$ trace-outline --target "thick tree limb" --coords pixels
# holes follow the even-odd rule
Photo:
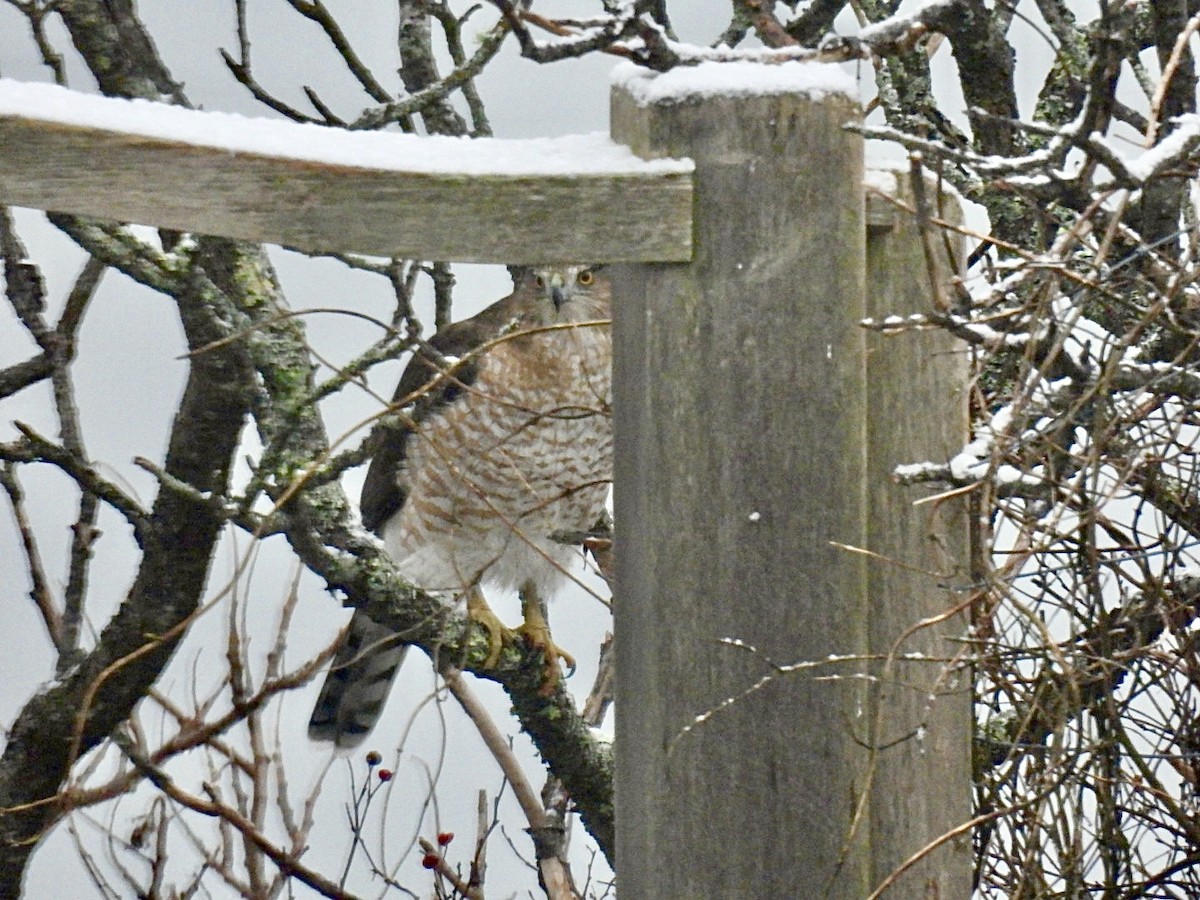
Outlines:
[[[161,672],[202,594],[222,519],[178,492],[161,491],[142,538],[143,557],[134,585],[92,650],[26,704],[13,725],[0,764],[0,896],[18,896],[29,856],[64,809],[59,791],[77,758],[108,736],[127,717]],[[242,425],[252,399],[253,372],[240,345],[232,344],[192,360],[184,394],[171,433],[164,471],[202,491],[225,493]],[[106,94],[118,96],[185,99],[167,73],[129,0],[68,0],[56,6],[76,46]],[[232,311],[230,299],[258,293],[264,285],[243,280],[228,295],[216,290],[202,269],[238,268],[201,244],[188,266],[168,271],[146,246],[124,234],[59,216],[56,221],[83,241],[105,246],[110,256],[136,271],[146,283],[175,296],[190,347],[197,348],[226,337]],[[60,327],[72,333],[100,270],[92,268],[93,278],[81,280],[78,298],[70,298]],[[235,247],[213,248],[239,257]]]
[[[75,47],[84,58],[104,95],[168,100],[179,105],[189,106],[180,85],[172,79],[164,65],[151,38],[137,17],[133,0],[63,0],[54,7],[65,23]]]
[[[832,29],[834,19],[846,5],[846,0],[812,0],[798,17],[786,25],[787,32],[800,44],[809,45],[815,42]]]
[[[143,558],[133,587],[89,654],[25,705],[13,726],[0,765],[0,895],[17,896],[30,853],[64,809],[58,793],[76,759],[106,737],[127,718],[165,666],[203,592],[212,553],[222,522],[214,513],[171,491],[160,492],[143,538]],[[224,492],[251,395],[253,375],[241,346],[231,345],[193,359],[183,398],[172,429],[164,470],[201,490]],[[226,333],[227,299],[196,277],[193,290],[178,297],[181,316],[191,347],[215,342]]]

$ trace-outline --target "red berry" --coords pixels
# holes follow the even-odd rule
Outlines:
[[[377,751],[373,750],[366,753],[366,761],[369,766],[373,767],[379,765],[382,761],[382,755]]]
[[[442,832],[437,835],[437,843],[443,847],[449,844],[454,839],[454,833],[450,832]]]
[[[437,854],[431,853],[426,853],[422,859],[422,866],[426,869],[435,869],[439,866],[440,858]]]
[[[394,773],[388,769],[380,769],[378,773],[378,777],[381,782],[386,782],[391,780]]]

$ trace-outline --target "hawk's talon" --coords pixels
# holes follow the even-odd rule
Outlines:
[[[563,675],[559,662],[565,663],[568,677],[577,669],[576,659],[552,640],[550,629],[532,586],[527,585],[522,592],[522,607],[524,622],[515,629],[508,628],[492,611],[477,585],[467,595],[467,617],[484,629],[488,636],[489,655],[481,665],[482,668],[495,668],[506,646],[517,646],[518,640],[527,648],[541,651],[544,661],[543,682],[538,694],[545,696],[551,695]]]
[[[513,644],[517,637],[516,632],[505,625],[491,609],[479,591],[475,590],[468,596],[467,609],[468,618],[479,626],[487,633],[489,653],[482,664],[483,668],[495,668],[505,647]]]
[[[530,649],[541,651],[544,659],[544,674],[543,685],[539,692],[544,696],[551,694],[558,682],[563,676],[559,663],[560,659],[566,666],[568,677],[574,674],[577,667],[576,661],[572,655],[553,642],[549,629],[544,620],[539,618],[533,621],[527,620],[515,630],[515,634],[521,637]]]

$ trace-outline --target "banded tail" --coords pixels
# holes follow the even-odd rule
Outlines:
[[[393,631],[377,624],[364,613],[357,610],[353,614],[344,642],[336,654],[317,701],[308,726],[309,738],[316,740],[331,741],[340,749],[353,748],[361,743],[376,723],[386,702],[391,684],[406,655],[407,645],[398,642]]]

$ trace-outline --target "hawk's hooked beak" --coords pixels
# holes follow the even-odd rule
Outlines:
[[[567,300],[567,294],[565,290],[564,280],[560,274],[556,274],[551,277],[550,282],[548,286],[551,299],[554,305],[556,312],[560,311]]]

